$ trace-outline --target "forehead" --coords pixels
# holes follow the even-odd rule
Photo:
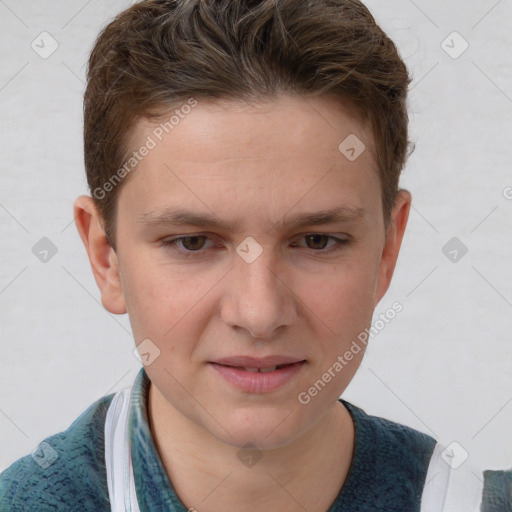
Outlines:
[[[366,123],[362,123],[354,108],[331,96],[317,97],[294,96],[282,94],[273,99],[267,98],[249,103],[244,101],[192,99],[182,102],[157,119],[142,118],[137,121],[128,139],[128,147],[135,149],[143,143],[149,135],[158,145],[172,143],[172,139],[187,139],[187,144],[179,146],[179,154],[184,157],[198,157],[197,146],[209,145],[208,152],[208,160],[214,160],[225,156],[228,151],[231,158],[242,157],[265,157],[260,151],[266,149],[270,152],[279,151],[294,145],[301,146],[316,144],[319,150],[331,152],[337,150],[339,143],[351,134],[363,139],[368,149],[373,153],[374,145],[373,135]]]
[[[119,201],[124,198],[146,210],[166,206],[174,200],[184,204],[188,198],[203,207],[214,198],[238,195],[275,209],[279,201],[269,205],[269,196],[279,196],[280,202],[290,207],[302,197],[304,201],[318,199],[313,188],[324,194],[342,190],[351,206],[359,207],[364,194],[370,194],[378,181],[373,136],[370,129],[336,98],[308,98],[281,96],[274,99],[251,103],[228,101],[207,101],[197,100],[192,108],[175,108],[157,120],[142,119],[137,122],[129,141],[130,151],[137,151],[145,146],[150,147],[129,177],[120,194]],[[365,148],[354,161],[347,157],[345,140],[358,152]],[[380,197],[373,197],[375,209],[380,207]]]

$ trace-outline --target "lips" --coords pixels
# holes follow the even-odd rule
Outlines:
[[[306,362],[305,360],[298,358],[286,356],[270,356],[262,358],[257,358],[245,356],[234,356],[236,357],[223,358],[210,363],[211,367],[226,380],[236,387],[246,392],[255,393],[263,393],[273,391],[290,381],[299,372]]]

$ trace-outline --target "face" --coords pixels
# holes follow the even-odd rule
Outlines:
[[[225,443],[238,447],[250,443],[265,449],[283,446],[302,435],[331,410],[360,365],[364,349],[352,358],[308,403],[300,399],[348,349],[361,331],[370,326],[374,308],[389,285],[402,235],[386,238],[382,213],[381,190],[374,155],[374,144],[370,130],[331,98],[303,99],[282,96],[272,101],[250,104],[200,102],[163,138],[156,123],[141,120],[132,134],[131,147],[140,148],[151,138],[157,143],[140,162],[118,194],[115,256],[119,274],[119,292],[129,314],[136,343],[151,339],[147,371],[161,404]],[[367,148],[351,162],[338,148],[349,135],[355,135]]]

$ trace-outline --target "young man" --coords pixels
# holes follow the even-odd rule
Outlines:
[[[359,0],[157,0],[137,3],[121,14],[102,32],[91,54],[85,98],[85,164],[92,197],[82,196],[75,203],[76,222],[106,309],[114,314],[128,313],[144,367],[131,388],[93,403],[66,431],[44,440],[34,453],[14,463],[0,477],[0,510],[161,511],[428,511],[512,511],[512,471],[475,472],[449,467],[442,447],[429,435],[374,416],[339,398],[357,371],[367,343],[362,333],[371,325],[373,311],[389,287],[408,218],[411,194],[397,186],[407,154],[407,70],[396,49]]]

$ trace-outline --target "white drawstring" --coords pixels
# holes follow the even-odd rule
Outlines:
[[[114,396],[107,412],[105,424],[105,457],[108,489],[112,512],[140,512],[136,494],[130,447],[130,442],[128,426],[132,389],[126,389],[119,392]]]
[[[428,469],[421,501],[421,512],[480,512],[483,492],[483,473],[474,468],[466,462],[456,469],[452,468],[441,456],[446,447],[437,443],[434,448]]]

